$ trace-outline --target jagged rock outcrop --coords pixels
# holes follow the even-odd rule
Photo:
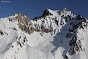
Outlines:
[[[63,9],[59,12],[60,15],[67,11],[69,11],[65,8]]]
[[[37,22],[37,20],[45,17],[50,15],[54,15],[53,14],[49,12],[49,9],[45,9],[45,11],[44,11],[42,16],[36,17],[32,20],[36,20]]]
[[[43,13],[42,17],[43,16],[44,17],[49,15],[53,15],[52,12],[51,14],[47,8]]]
[[[16,17],[16,18],[19,22],[27,25],[28,27],[28,22],[32,21],[31,20],[27,15],[22,15],[19,13]]]

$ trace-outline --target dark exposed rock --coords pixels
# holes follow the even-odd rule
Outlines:
[[[84,18],[84,22],[88,24],[88,19]]]
[[[21,30],[23,31],[24,29],[24,25],[22,25],[19,23],[18,25]]]
[[[70,29],[67,31],[72,32],[75,30],[69,28]]]
[[[71,46],[71,47],[68,52],[69,52],[70,55],[76,54],[76,51],[85,51],[85,48],[82,47],[81,41],[76,39],[77,38],[71,38],[73,39],[69,42],[69,46]]]
[[[21,30],[26,32],[30,34],[35,30],[33,27],[30,27],[30,30],[28,26],[27,28],[26,25],[23,25],[19,23],[18,25]]]
[[[76,51],[74,51],[74,47],[70,53],[70,55],[72,55],[76,54]]]
[[[79,47],[77,43],[75,46],[75,51],[78,51],[79,49]],[[81,47],[80,46],[80,48],[81,48]]]
[[[48,15],[54,15],[50,13],[48,9],[46,9],[43,13],[43,15],[41,16],[46,17]]]
[[[16,18],[19,22],[23,23],[22,14],[21,16],[20,12]]]
[[[82,15],[81,17],[78,13],[77,20],[81,20],[82,19]]]
[[[62,18],[65,18],[66,21],[68,21],[72,19],[71,16],[68,15],[68,16]]]
[[[41,36],[43,36],[43,33],[40,33]]]
[[[54,31],[52,29],[48,29],[42,26],[41,30],[39,29],[34,29],[34,31],[41,32],[45,32],[46,33]]]
[[[72,22],[69,24],[72,25],[74,23]]]
[[[72,35],[72,33],[68,33],[66,36],[66,38],[70,38]]]
[[[66,59],[68,59],[68,56],[66,55],[63,57]]]
[[[4,35],[4,34],[0,29],[0,35]]]
[[[17,29],[16,28],[12,28],[12,29],[17,31]]]
[[[73,37],[71,41],[70,39],[69,46],[71,46],[76,43],[76,41]]]
[[[11,48],[15,48],[14,47],[12,44]]]
[[[36,30],[32,27],[29,29],[25,29],[24,31],[30,34],[34,32]],[[26,28],[28,28],[27,26]]]
[[[14,19],[10,18],[9,17],[9,21],[12,21]]]
[[[58,21],[56,20],[55,21],[55,22],[58,26]]]
[[[63,9],[59,12],[60,16],[62,12],[63,14],[65,11],[69,11],[65,8]]]
[[[44,32],[49,33],[47,32],[52,32],[52,30],[47,29],[43,29],[40,31]]]
[[[69,35],[69,32],[66,36],[67,39]]]
[[[24,37],[23,42],[24,42],[28,41],[26,37]]]
[[[40,18],[39,17],[35,17],[33,20],[38,21],[36,20]]]
[[[50,13],[48,9],[46,9],[43,13],[43,15],[42,16],[38,16],[33,19],[33,20],[37,21],[39,19],[44,18],[45,20],[45,17],[49,15],[54,15]]]
[[[22,47],[22,46],[20,42],[18,41],[17,40],[17,45],[20,45],[21,49]]]
[[[30,18],[26,15],[21,15],[20,12],[16,18],[19,22],[20,23],[26,24],[28,27],[28,22],[31,22]]]
[[[13,14],[14,16],[18,14],[16,13]]]

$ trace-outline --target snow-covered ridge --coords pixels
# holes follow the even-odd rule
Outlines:
[[[48,9],[47,9],[44,11],[42,16],[35,18],[33,19],[35,20],[30,20],[30,19],[27,15],[23,15],[19,13],[20,14],[14,14],[14,15],[9,17],[3,18],[0,19],[0,59],[87,59],[88,51],[87,44],[88,46],[87,40],[88,36],[88,20],[82,16],[73,14],[71,11],[69,11],[65,8],[59,11],[55,11]]]

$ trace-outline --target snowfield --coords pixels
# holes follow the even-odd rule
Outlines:
[[[65,8],[60,11],[55,11],[48,9],[45,10],[42,16],[39,17],[34,19],[35,20],[30,20],[28,16],[27,15],[15,14],[12,16],[7,17],[5,18],[1,18],[0,21],[0,59],[87,59],[88,57],[88,46],[87,48],[88,42],[88,20],[82,16],[73,14],[71,11],[69,11]]]

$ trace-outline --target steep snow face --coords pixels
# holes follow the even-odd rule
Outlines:
[[[54,11],[49,9],[47,10],[52,14],[54,15],[52,16],[59,16],[58,11],[59,10]]]
[[[88,21],[87,19],[82,17],[79,14],[78,16],[74,15],[71,11],[68,11],[65,7],[63,10],[59,11],[55,11],[48,9],[46,9],[42,17],[38,18],[35,20],[30,20],[28,16],[26,15],[16,14],[12,16],[0,19],[0,59],[84,59],[82,58],[87,59],[88,51],[87,45],[88,45],[87,41],[88,29]]]

